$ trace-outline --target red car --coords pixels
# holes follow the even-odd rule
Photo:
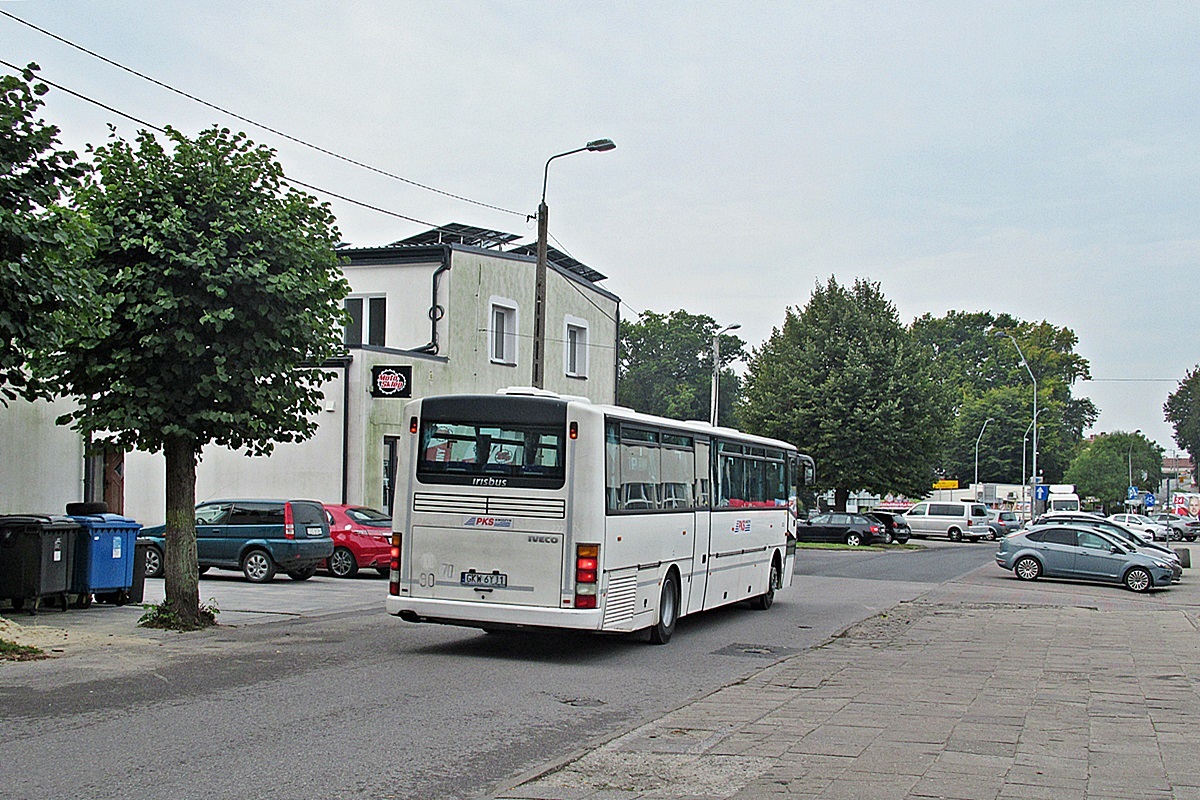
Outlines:
[[[383,512],[367,507],[348,505],[326,505],[325,508],[331,534],[335,547],[333,554],[326,560],[325,567],[334,577],[345,578],[354,576],[360,568],[374,568],[383,576],[388,576],[390,559],[391,518]]]

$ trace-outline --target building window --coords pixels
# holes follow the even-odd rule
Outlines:
[[[516,365],[518,352],[517,343],[518,316],[515,302],[502,298],[492,298],[490,305],[489,335],[490,343],[489,349],[490,359],[493,363]]]
[[[365,344],[375,346],[385,346],[386,317],[386,296],[350,297],[345,300],[345,307],[352,318],[345,328],[345,345],[350,346],[359,346]]]
[[[588,373],[588,323],[584,320],[572,317],[567,317],[565,323],[564,348],[564,371],[566,375],[571,377],[586,378]]]

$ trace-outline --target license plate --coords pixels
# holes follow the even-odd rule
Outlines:
[[[323,536],[324,532],[322,526],[310,526],[306,528],[306,532],[307,536],[312,537],[318,537]]]
[[[476,587],[503,588],[507,586],[507,575],[500,573],[486,573],[464,572],[460,574],[460,582],[462,586]]]

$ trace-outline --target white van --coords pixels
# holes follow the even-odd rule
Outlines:
[[[995,536],[988,524],[987,507],[982,503],[971,501],[923,501],[910,508],[904,515],[914,537],[935,536],[946,536],[952,541],[960,541],[965,538],[973,542]]]

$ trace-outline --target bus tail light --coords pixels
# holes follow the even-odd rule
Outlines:
[[[389,594],[393,596],[399,596],[400,592],[400,558],[402,535],[398,532],[393,532],[391,539],[391,544],[389,560]]]
[[[578,544],[576,550],[575,575],[575,591],[574,606],[578,609],[593,609],[597,607],[599,560],[599,545],[593,544]]]
[[[286,539],[295,539],[295,528],[292,507],[289,501],[284,504],[284,535]]]

